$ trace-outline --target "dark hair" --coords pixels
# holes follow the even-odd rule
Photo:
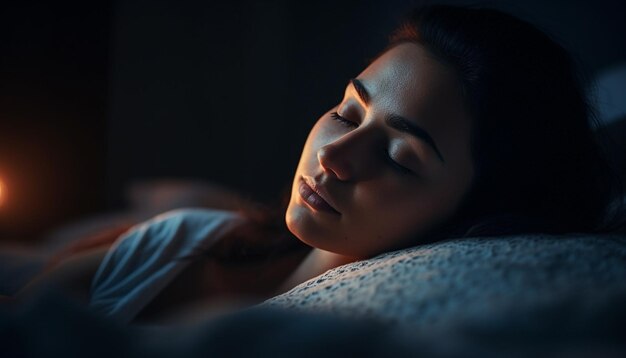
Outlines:
[[[456,231],[474,229],[493,219],[513,232],[534,230],[552,233],[600,231],[608,227],[604,219],[613,194],[622,190],[613,190],[618,183],[602,154],[591,127],[595,117],[582,88],[582,81],[568,52],[536,27],[511,15],[492,9],[436,5],[416,8],[390,38],[390,47],[407,42],[421,44],[436,58],[456,71],[473,123],[472,147],[475,169],[474,183],[455,217]],[[529,225],[514,225],[512,218],[519,218]],[[489,230],[478,230],[479,234],[488,234]]]
[[[474,183],[454,217],[426,239],[432,241],[459,236],[488,236],[528,232],[552,233],[609,231],[624,223],[615,217],[612,222],[604,219],[613,194],[621,197],[621,188],[603,156],[592,130],[593,112],[586,98],[572,59],[565,49],[531,24],[495,9],[469,8],[439,5],[416,8],[392,35],[387,49],[408,41],[422,45],[440,61],[455,70],[473,121],[472,148],[475,165]],[[226,260],[268,257],[270,253],[308,249],[289,233],[285,226],[283,216],[289,194],[287,189],[279,210],[270,210],[271,206],[257,211],[243,210],[243,214],[254,219],[257,224],[280,239],[254,249],[238,244],[237,240],[222,240],[224,247],[212,254]],[[614,214],[624,212],[619,204]]]

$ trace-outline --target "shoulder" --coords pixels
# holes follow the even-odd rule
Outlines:
[[[130,319],[175,277],[191,263],[190,257],[210,247],[235,228],[246,222],[245,218],[236,212],[221,210],[192,208],[188,209],[179,209],[166,212],[135,226],[119,239],[111,248],[100,265],[92,282],[90,306],[104,313],[126,319]]]
[[[186,208],[169,211],[156,216],[131,228],[126,234],[122,235],[109,251],[102,264],[100,271],[106,271],[105,267],[114,265],[118,268],[121,263],[134,267],[144,264],[147,258],[163,263],[192,254],[195,250],[205,248],[218,240],[231,230],[245,223],[245,218],[236,212],[221,210],[194,208]]]
[[[156,227],[162,226],[181,225],[192,227],[196,226],[201,227],[208,225],[212,227],[218,227],[226,224],[230,224],[245,221],[245,218],[240,214],[234,211],[216,209],[198,208],[182,208],[168,211],[158,215],[140,225]]]
[[[209,240],[214,240],[236,227],[246,222],[244,216],[232,211],[195,208],[186,208],[165,212],[135,226],[119,239],[111,249],[111,252],[128,249],[139,250],[149,250],[174,245],[180,250],[186,247],[191,247]]]

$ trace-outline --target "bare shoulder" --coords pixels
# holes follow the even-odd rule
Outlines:
[[[83,302],[87,302],[89,298],[89,293],[91,282],[100,264],[108,251],[108,247],[99,247],[70,257],[59,263],[51,269],[47,270],[34,279],[16,294],[16,299],[20,300],[36,293],[45,288],[53,288],[78,299]]]

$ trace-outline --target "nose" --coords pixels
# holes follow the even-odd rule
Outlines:
[[[323,170],[327,173],[334,176],[341,181],[349,181],[354,180],[365,174],[372,164],[374,157],[372,154],[372,150],[376,145],[374,137],[359,129],[351,132],[341,137],[334,141],[323,146],[318,150],[317,155],[318,160]]]
[[[338,151],[336,146],[329,144],[320,148],[317,154],[318,160],[324,172],[334,176],[341,181],[348,181],[352,176],[352,171],[350,163],[347,162],[346,158],[341,156]]]

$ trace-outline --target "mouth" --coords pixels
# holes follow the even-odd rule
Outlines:
[[[300,179],[299,190],[300,195],[307,205],[318,211],[330,213],[336,215],[341,215],[341,213],[328,203],[329,196],[321,186],[317,185],[311,177],[302,176]]]

